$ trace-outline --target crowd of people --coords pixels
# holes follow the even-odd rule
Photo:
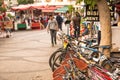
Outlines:
[[[0,35],[3,35],[1,34],[6,33],[2,36],[8,38],[12,35],[13,24],[13,21],[7,16],[5,15],[7,14],[2,14],[4,15],[0,15]]]
[[[82,17],[79,12],[70,13],[68,10],[65,14],[58,13],[56,14],[42,14],[36,17],[31,18],[33,17],[24,16],[23,14],[21,21],[23,23],[25,23],[26,20],[29,26],[31,25],[31,22],[39,22],[41,27],[47,28],[47,31],[50,32],[51,36],[51,42],[52,46],[56,45],[57,44],[56,37],[57,31],[63,31],[62,26],[63,28],[62,24],[64,23],[67,28],[67,35],[71,36],[77,39],[82,36],[85,36],[90,34],[91,33],[91,27],[88,27],[92,25],[93,27],[93,23],[85,23],[81,22]],[[11,35],[11,31],[12,33],[11,29],[13,29],[14,23],[12,22],[18,21],[20,18],[21,17],[16,15],[15,19],[13,20],[15,21],[13,21],[7,17],[8,16],[2,15],[5,17],[0,18],[0,32],[3,32],[3,30],[6,34],[5,38],[6,37],[10,37]],[[94,31],[96,31],[95,28],[92,32],[93,32],[92,35],[94,34]]]
[[[93,22],[89,23],[87,23],[81,22],[81,18],[82,18],[79,12],[75,12],[72,14],[71,14],[68,12],[67,11],[64,18],[60,15],[62,14],[57,14],[54,18],[54,15],[49,15],[49,18],[47,26],[47,31],[50,32],[51,36],[51,41],[52,47],[57,44],[56,37],[57,31],[61,31],[63,30],[62,28],[63,26],[62,27],[63,22],[66,26],[67,28],[68,26],[67,32],[68,30],[67,35],[68,35],[74,38],[79,39],[81,37],[87,37],[85,36],[93,37],[93,35],[98,33],[99,30],[98,30],[97,26],[92,25],[94,24]]]

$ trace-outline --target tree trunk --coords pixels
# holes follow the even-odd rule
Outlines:
[[[101,31],[101,40],[100,45],[111,45],[112,43],[112,36],[111,25],[110,21],[111,23],[110,17],[110,13],[109,6],[107,4],[106,0],[98,0],[97,3],[98,8],[99,12],[100,21],[101,27],[100,25],[101,29],[100,27]],[[104,52],[104,54],[108,57],[110,57],[110,49],[105,49]]]

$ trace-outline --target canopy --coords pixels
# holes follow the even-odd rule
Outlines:
[[[37,5],[20,5],[18,6],[10,8],[13,10],[21,10],[34,9],[39,9],[43,10],[43,13],[45,11],[46,13],[48,9],[48,12],[51,12],[52,11],[52,12],[56,9],[62,7],[60,6],[49,6]],[[50,11],[50,10],[51,10],[51,11]]]
[[[42,12],[54,12],[54,10],[55,10],[59,7],[53,6],[45,6],[42,10]]]
[[[68,11],[68,7],[66,6],[59,8],[53,12],[60,13],[58,12],[63,13],[64,13]]]
[[[54,12],[54,10],[42,10],[42,12]]]
[[[30,9],[43,9],[45,7],[43,6],[31,6]]]
[[[10,9],[15,10],[25,10],[30,8],[30,5],[18,5],[20,6],[13,7]]]

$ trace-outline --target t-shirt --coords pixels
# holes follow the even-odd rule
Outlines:
[[[80,26],[80,17],[74,16],[72,20],[73,20],[74,27],[79,26]]]
[[[51,29],[56,30],[58,27],[57,21],[55,20],[48,20],[48,28]]]

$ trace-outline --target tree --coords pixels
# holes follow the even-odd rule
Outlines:
[[[29,4],[34,3],[34,0],[17,0],[18,4]]]
[[[72,13],[74,11],[74,7],[71,5],[69,5],[68,8],[70,13]]]
[[[0,3],[0,12],[2,12],[2,13],[7,11],[7,10],[4,5],[3,1],[1,0]]]
[[[100,45],[111,45],[112,43],[112,33],[111,28],[110,13],[109,6],[107,5],[107,1],[105,0],[84,0],[85,1],[86,4],[91,4],[92,8],[95,4],[97,4],[99,13],[101,28],[101,40]],[[104,52],[104,54],[108,57],[110,57],[110,49],[105,49]],[[78,0],[75,2],[80,3],[82,1],[84,1],[82,0]]]

